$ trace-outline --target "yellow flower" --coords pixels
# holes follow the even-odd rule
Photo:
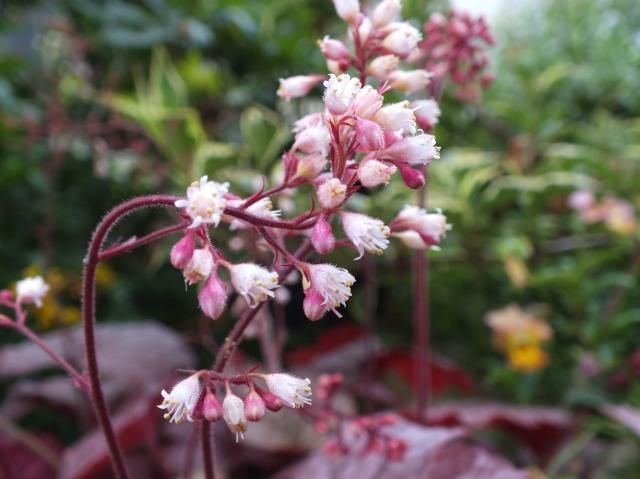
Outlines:
[[[509,365],[512,369],[528,373],[537,371],[545,367],[548,363],[548,355],[540,348],[539,344],[531,344],[512,348],[507,351]]]

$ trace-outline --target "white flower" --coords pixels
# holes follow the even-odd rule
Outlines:
[[[317,193],[320,204],[324,208],[331,209],[340,205],[345,199],[347,188],[345,184],[341,183],[339,179],[335,178],[331,178],[320,185],[317,189]]]
[[[415,49],[422,37],[421,33],[413,26],[405,22],[395,22],[388,25],[385,29],[388,33],[381,43],[382,47],[392,53],[397,55],[402,58],[406,57]]]
[[[224,196],[228,191],[229,183],[219,183],[212,181],[207,181],[207,176],[203,176],[199,182],[192,183],[187,190],[187,198],[175,201],[175,206],[179,208],[184,208],[193,221],[190,228],[195,228],[203,224],[212,224],[217,227],[221,219],[226,203]]]
[[[429,245],[426,244],[419,233],[413,230],[407,230],[402,232],[392,233],[392,236],[399,239],[408,247],[412,249],[419,250],[423,250],[427,249]]]
[[[223,418],[232,433],[235,433],[237,443],[240,438],[244,439],[243,433],[247,430],[247,421],[244,412],[244,403],[242,399],[231,392],[227,384],[226,396],[223,401],[222,407],[223,409]]]
[[[398,56],[391,54],[380,56],[370,62],[367,68],[367,72],[378,79],[382,80],[386,80],[391,73],[398,68],[400,60]]]
[[[351,106],[353,114],[359,118],[370,119],[379,111],[383,104],[384,97],[376,90],[369,85],[366,85],[358,92]]]
[[[329,264],[306,264],[307,272],[309,277],[303,276],[303,286],[305,290],[312,286],[323,298],[327,310],[331,309],[338,317],[342,317],[336,310],[341,304],[345,305],[347,300],[351,297],[351,286],[355,283],[355,279],[346,269],[337,267]]]
[[[246,212],[261,218],[274,220],[279,218],[281,215],[281,210],[273,210],[273,205],[269,197],[265,197],[252,204],[245,209]],[[230,230],[245,229],[249,228],[251,226],[240,219],[234,218],[229,225]],[[239,207],[246,200],[232,200],[228,202],[228,206]]]
[[[342,74],[338,76],[330,74],[328,79],[322,84],[326,87],[323,99],[327,108],[332,115],[341,115],[346,113],[362,86],[358,78],[352,78],[347,74]]]
[[[164,418],[177,424],[182,422],[185,417],[189,421],[193,421],[193,414],[202,392],[202,386],[199,379],[199,373],[195,373],[174,386],[170,393],[162,390],[163,403],[157,407],[168,411],[164,414]]]
[[[260,375],[265,381],[269,392],[281,399],[288,407],[294,408],[299,407],[301,408],[312,403],[311,397],[312,393],[310,386],[310,380],[307,378],[303,379],[284,373],[277,373],[275,374]]]
[[[250,308],[254,308],[261,302],[266,301],[268,297],[274,297],[275,293],[272,290],[278,287],[278,276],[276,272],[271,272],[264,268],[252,263],[230,264],[229,269],[232,283],[237,292],[244,297]]]
[[[355,22],[360,11],[359,0],[333,0],[334,5],[337,13],[339,17],[348,22],[353,23]]]
[[[371,17],[374,25],[378,28],[385,26],[396,19],[401,10],[401,0],[383,0],[375,8]]]
[[[421,128],[428,130],[438,124],[441,111],[437,102],[432,98],[422,100],[413,101],[411,105],[413,107],[417,122]]]
[[[355,259],[360,259],[364,254],[365,250],[374,254],[381,254],[387,248],[389,241],[390,229],[381,220],[373,218],[363,214],[348,212],[343,212],[341,216],[344,232],[357,249],[359,256]]]
[[[33,277],[29,277],[19,281],[16,284],[16,294],[18,303],[30,304],[34,304],[38,307],[42,307],[42,301],[49,289],[49,287],[40,275]]]
[[[391,88],[399,90],[408,93],[413,93],[425,89],[429,83],[432,74],[422,69],[417,69],[415,70],[396,70],[389,75],[389,79],[391,84]]]
[[[189,262],[182,272],[187,283],[192,284],[196,283],[205,279],[211,274],[214,266],[214,261],[213,256],[208,249],[200,248],[194,250],[193,254]]]
[[[423,242],[428,246],[433,246],[438,245],[445,236],[447,231],[451,229],[451,225],[447,223],[446,217],[439,209],[434,213],[429,213],[425,210],[416,206],[412,206],[406,205],[391,223],[391,227],[394,233],[406,231],[413,231],[419,234]],[[409,238],[400,237],[403,241]],[[417,244],[413,238],[412,243]],[[409,245],[411,248],[416,246]]]
[[[326,77],[322,75],[299,75],[286,78],[282,78],[279,80],[280,84],[277,92],[278,96],[288,101],[293,98],[303,97],[308,94],[313,87]]]
[[[376,155],[380,158],[388,158],[414,166],[427,164],[433,159],[438,159],[440,156],[440,148],[436,145],[436,141],[433,135],[423,133],[413,136],[406,137],[396,142],[386,149],[379,151]]]
[[[402,134],[415,134],[416,128],[415,115],[408,101],[397,102],[383,107],[374,115],[373,119],[384,128],[392,132],[401,131]]]
[[[370,188],[384,184],[385,185],[389,183],[391,176],[398,169],[393,165],[388,165],[380,161],[373,159],[365,159],[359,163],[357,172],[358,178],[363,186]]]

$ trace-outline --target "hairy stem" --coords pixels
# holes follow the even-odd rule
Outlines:
[[[96,288],[95,281],[97,267],[100,261],[100,251],[109,232],[122,217],[138,209],[156,206],[172,207],[177,197],[166,195],[150,195],[132,199],[117,206],[108,213],[97,226],[90,243],[86,258],[83,279],[83,299],[82,310],[87,366],[94,409],[99,423],[103,431],[111,457],[116,478],[125,479],[129,477],[126,467],[123,454],[116,437],[112,423],[109,410],[101,385],[95,341],[95,298]]]

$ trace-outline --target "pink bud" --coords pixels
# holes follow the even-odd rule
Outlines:
[[[312,229],[311,240],[312,245],[316,252],[320,254],[328,254],[333,251],[335,244],[335,238],[333,234],[331,225],[327,220],[325,216],[320,216]]]
[[[248,420],[253,422],[258,421],[265,415],[265,410],[266,406],[264,401],[261,397],[255,390],[251,390],[244,400],[244,410],[245,416]]]
[[[341,41],[325,36],[323,40],[318,40],[318,45],[320,48],[322,53],[327,59],[336,61],[347,60],[350,58],[350,53],[347,47]]]
[[[317,290],[310,286],[305,293],[305,298],[303,302],[303,309],[306,317],[312,321],[316,321],[322,318],[327,310],[325,301],[321,294]]]
[[[422,172],[405,164],[399,164],[398,167],[401,175],[406,185],[410,188],[414,189],[418,189],[425,185],[425,178]]]
[[[398,169],[393,165],[388,165],[378,160],[372,159],[365,159],[359,163],[357,174],[358,174],[358,178],[363,186],[370,188],[384,184],[386,185],[390,180],[391,175]]]
[[[266,408],[271,411],[276,412],[283,408],[284,404],[282,400],[270,392],[262,388],[255,386],[254,388],[264,402]]]
[[[195,248],[196,247],[194,234],[188,233],[172,247],[170,254],[170,261],[173,266],[178,269],[184,269],[192,258]]]
[[[356,123],[356,138],[359,144],[359,149],[366,152],[377,151],[385,147],[385,142],[384,131],[377,123],[363,118],[357,118]]]
[[[203,403],[203,415],[206,420],[211,422],[215,422],[221,419],[223,415],[222,405],[221,404],[217,397],[212,391],[208,390],[204,398]]]
[[[198,299],[200,308],[204,314],[212,319],[217,319],[223,312],[226,306],[228,294],[226,284],[220,279],[215,271],[213,271],[207,280],[204,286],[200,291],[198,295]]]
[[[320,184],[317,188],[317,194],[320,204],[323,208],[332,209],[337,207],[345,200],[346,196],[347,188],[345,184],[341,183],[339,179],[335,178],[332,178]]]

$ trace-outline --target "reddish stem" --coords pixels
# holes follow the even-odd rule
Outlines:
[[[117,206],[108,213],[97,226],[90,243],[87,255],[84,261],[85,267],[83,278],[83,302],[82,307],[86,358],[94,409],[99,423],[105,436],[112,461],[115,474],[118,479],[125,479],[129,477],[126,467],[123,454],[116,437],[113,427],[108,407],[101,386],[95,340],[95,297],[96,289],[95,280],[97,267],[100,261],[100,251],[108,233],[121,218],[137,209],[156,206],[173,206],[176,197],[168,195],[150,195],[132,199]]]
[[[129,240],[102,250],[99,254],[98,261],[104,261],[123,253],[128,252],[140,246],[150,243],[163,237],[182,230],[186,228],[188,224],[181,223],[183,224],[173,225],[163,228],[140,238],[133,238]]]

